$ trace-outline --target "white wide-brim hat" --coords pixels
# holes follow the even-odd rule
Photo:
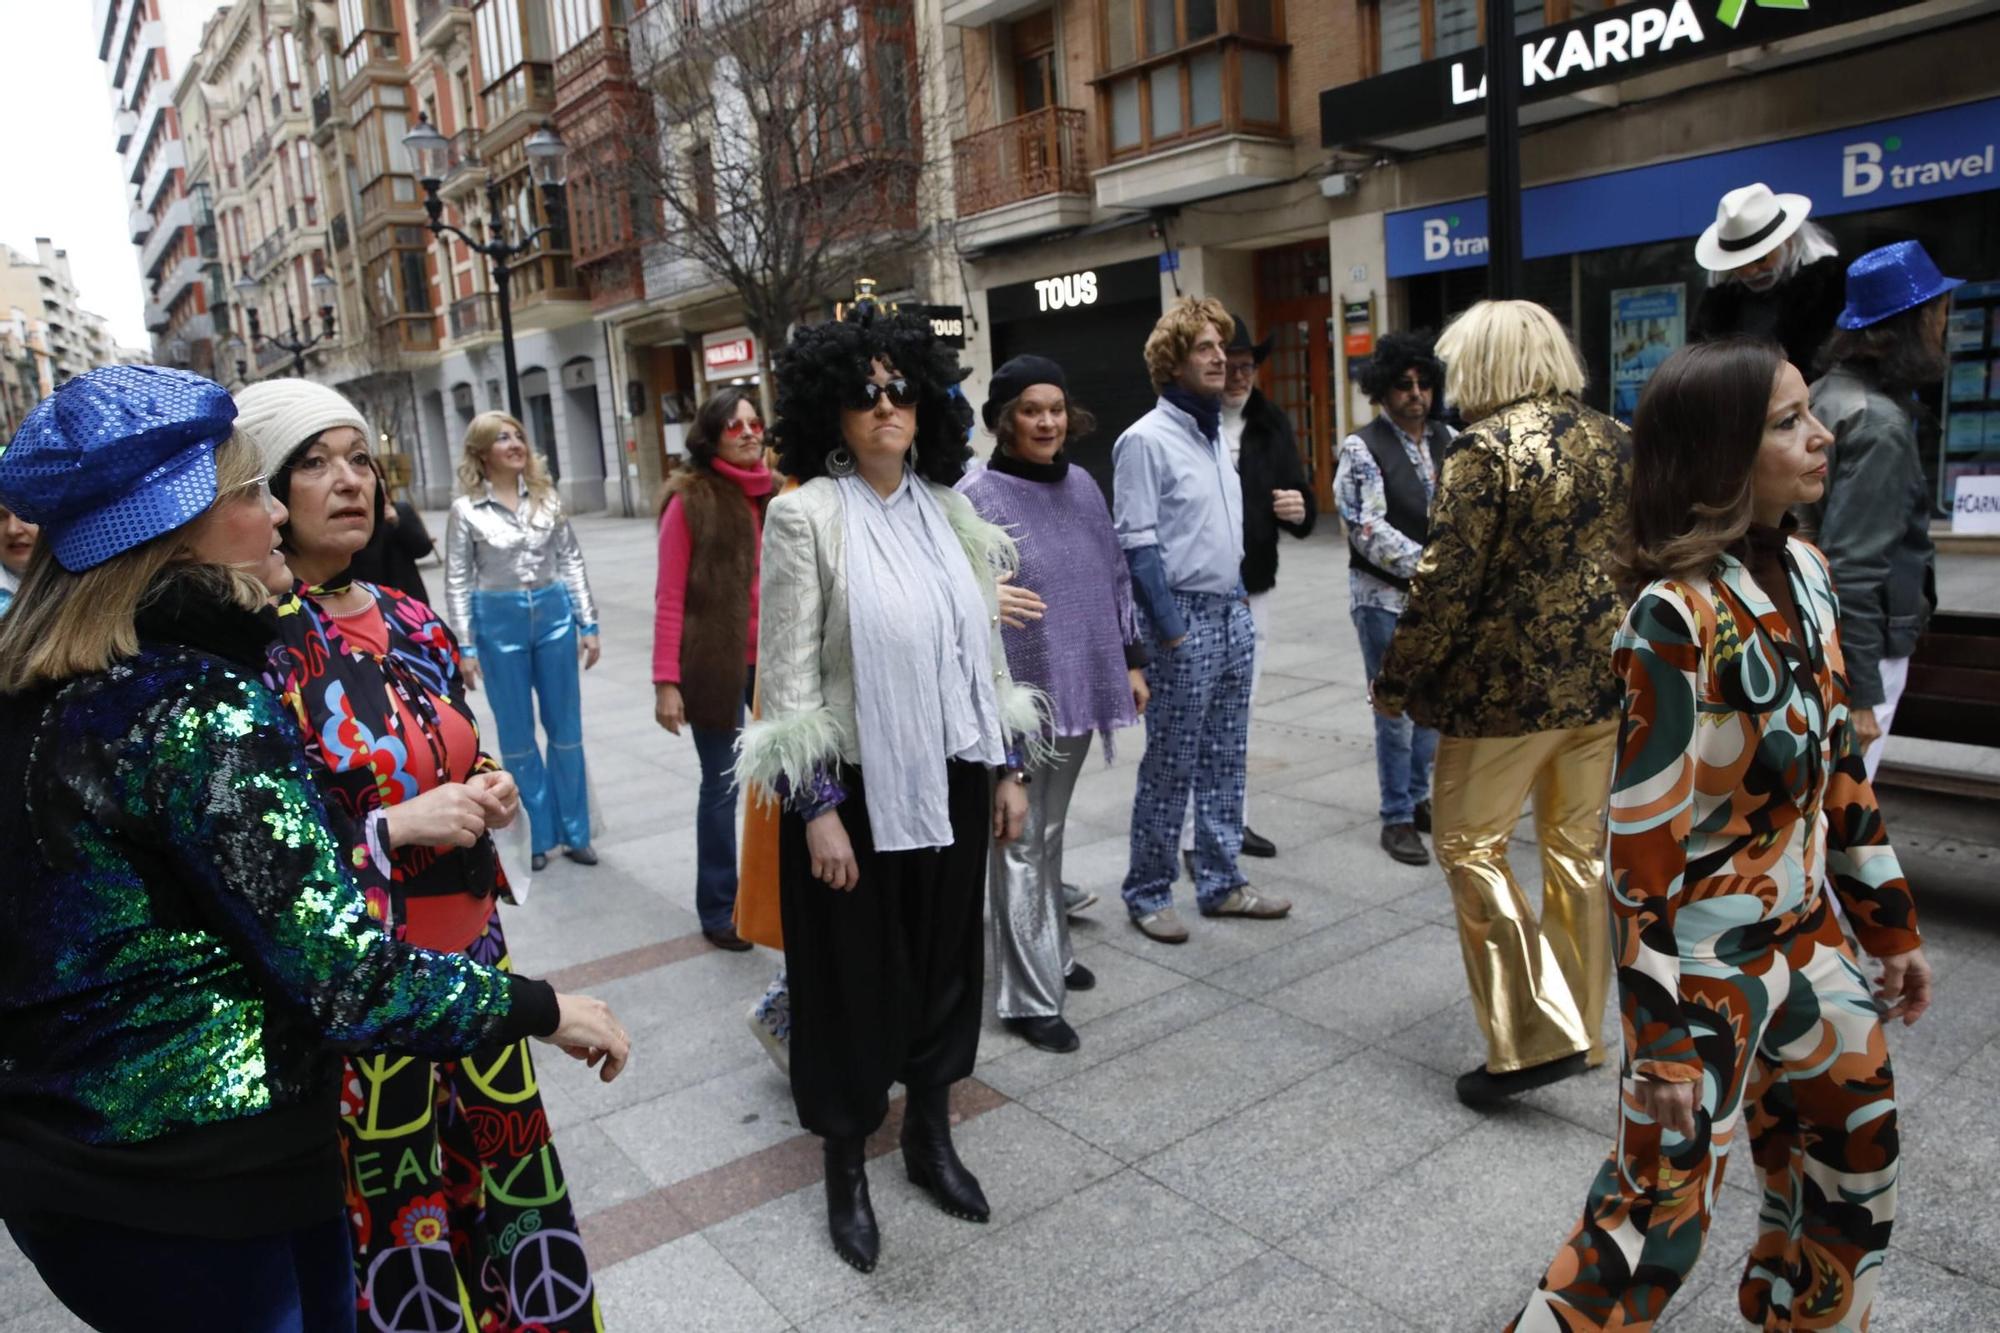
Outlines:
[[[1719,272],[1739,268],[1761,259],[1779,247],[1804,224],[1813,206],[1809,197],[1798,194],[1777,194],[1761,182],[1729,191],[1719,203],[1715,222],[1702,233],[1696,244],[1696,259],[1706,269]]]

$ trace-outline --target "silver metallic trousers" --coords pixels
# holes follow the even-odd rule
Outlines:
[[[1062,891],[1062,857],[1068,810],[1077,780],[1090,750],[1091,735],[1055,738],[1053,759],[1032,771],[1026,791],[1028,810],[1021,837],[1005,846],[994,846],[990,854],[990,890],[994,973],[997,979],[996,1012],[1002,1019],[1059,1016],[1067,994],[1064,980],[1074,961]]]

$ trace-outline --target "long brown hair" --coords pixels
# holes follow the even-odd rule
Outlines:
[[[1752,522],[1755,461],[1762,443],[1774,382],[1785,357],[1776,344],[1759,338],[1731,337],[1680,348],[1656,369],[1639,399],[1633,429],[1633,468],[1630,518],[1616,561],[1621,590],[1629,597],[1653,579],[1698,577],[1707,573],[1725,550],[1743,537]]]

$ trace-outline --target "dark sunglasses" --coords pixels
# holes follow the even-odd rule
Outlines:
[[[893,406],[908,409],[917,406],[917,394],[912,385],[904,378],[891,378],[886,384],[879,384],[871,380],[860,381],[849,390],[844,404],[852,411],[871,411],[885,393]]]
[[[1390,387],[1398,390],[1409,392],[1421,390],[1428,391],[1435,389],[1435,381],[1429,378],[1420,377],[1400,379]]]

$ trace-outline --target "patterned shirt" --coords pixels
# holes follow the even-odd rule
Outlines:
[[[1386,494],[1381,470],[1360,434],[1350,434],[1341,443],[1335,479],[1336,504],[1351,539],[1374,565],[1408,579],[1414,575],[1424,547],[1388,522]],[[1350,567],[1350,606],[1380,608],[1401,616],[1407,593],[1364,570]],[[1437,479],[1431,454],[1421,438],[1411,436],[1384,413],[1383,418],[1394,430],[1423,483],[1427,502],[1434,497]]]

